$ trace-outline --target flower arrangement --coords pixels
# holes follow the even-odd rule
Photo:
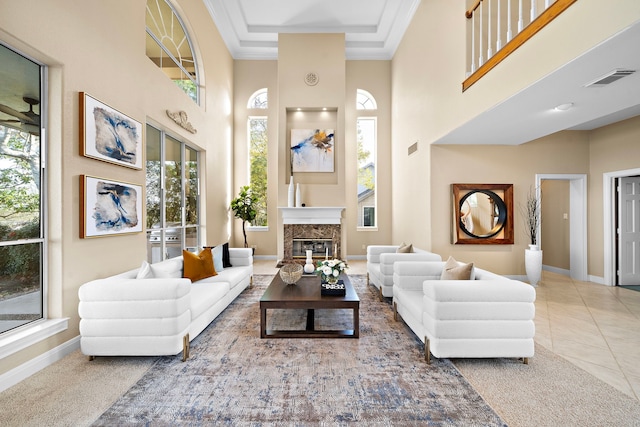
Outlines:
[[[322,281],[329,283],[336,283],[341,272],[348,268],[346,262],[339,259],[335,259],[331,260],[326,260],[318,261],[316,270],[315,271],[316,275],[320,276]]]

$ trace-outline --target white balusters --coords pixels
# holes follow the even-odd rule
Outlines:
[[[487,0],[488,2],[488,18],[487,39],[487,57],[488,59],[492,57],[493,55],[492,45],[491,38],[492,28],[491,0]]]
[[[497,14],[496,35],[496,52],[500,50],[502,48],[501,37],[501,32],[502,28],[501,23],[501,4],[502,0],[498,0],[497,10]]]
[[[523,30],[524,26],[523,13],[523,0],[519,0],[519,4],[518,21],[518,33],[519,33]]]

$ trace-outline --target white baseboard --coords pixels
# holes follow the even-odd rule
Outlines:
[[[543,265],[543,270],[551,272],[570,277],[570,270],[546,265]]]
[[[74,351],[80,348],[80,335],[70,340],[39,356],[1,375],[0,376],[0,393],[50,365],[60,360]]]

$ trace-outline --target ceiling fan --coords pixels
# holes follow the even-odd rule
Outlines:
[[[19,130],[26,131],[32,134],[39,134],[40,130],[40,116],[33,111],[34,105],[38,105],[41,101],[31,97],[25,96],[22,98],[25,103],[29,104],[29,111],[21,112],[14,109],[4,104],[0,104],[0,112],[10,116],[15,117],[15,119],[10,119],[0,120],[0,125],[4,125],[15,128]]]

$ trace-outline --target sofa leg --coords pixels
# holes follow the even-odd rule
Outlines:
[[[183,338],[183,356],[182,361],[184,362],[189,358],[190,354],[189,355],[190,349],[190,343],[189,334],[186,334]]]
[[[396,321],[398,320],[397,313],[397,302],[394,301],[393,304],[393,313],[394,321]]]
[[[249,288],[253,288],[253,276],[250,276],[250,283]]]
[[[95,358],[95,356],[90,355],[89,357],[88,355],[88,360],[91,361],[93,361]]]
[[[427,364],[430,365],[431,363],[430,343],[428,338],[425,335],[425,342],[424,346],[425,358]]]
[[[379,289],[379,298],[382,303],[384,300],[383,294],[382,291],[382,285]]]
[[[528,365],[529,363],[529,359],[528,357],[524,357],[523,360],[523,364]]]
[[[367,272],[366,278],[367,282],[367,286],[371,286],[370,285],[369,273]]]

